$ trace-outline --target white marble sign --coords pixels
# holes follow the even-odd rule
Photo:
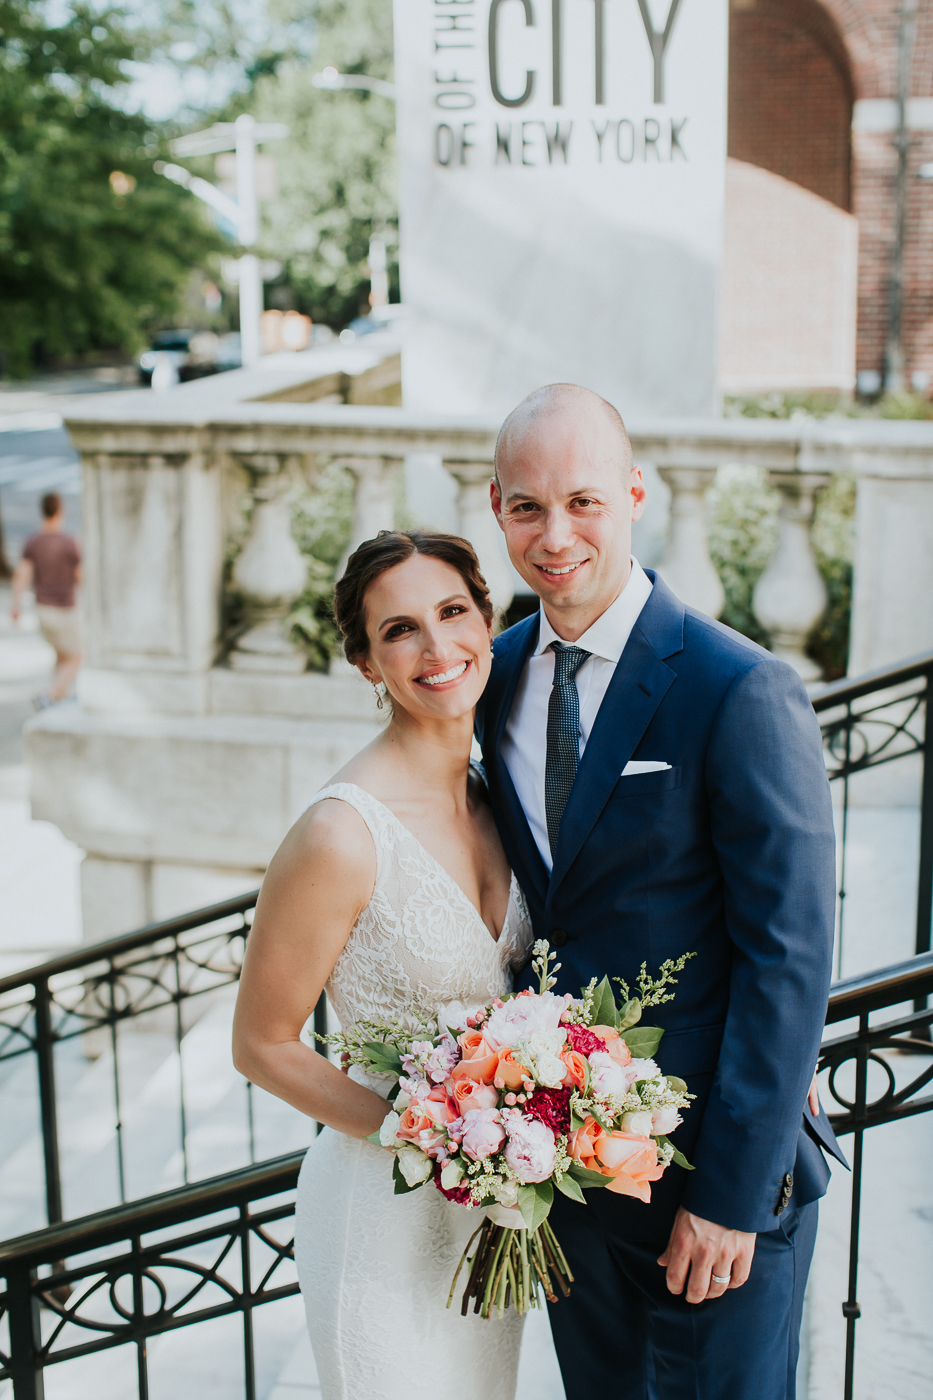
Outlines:
[[[404,403],[409,408],[504,412],[541,383],[570,379],[593,387],[628,413],[701,414],[715,410],[717,280],[721,246],[726,144],[727,0],[394,0],[400,165],[402,296],[413,314],[403,362]]]

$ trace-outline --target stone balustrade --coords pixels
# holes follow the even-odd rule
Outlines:
[[[498,421],[410,413],[400,408],[260,400],[246,371],[228,377],[221,403],[206,380],[162,396],[129,393],[77,406],[66,422],[83,462],[87,665],[81,678],[79,706],[55,709],[32,720],[27,739],[35,815],[52,820],[88,852],[83,873],[86,935],[96,938],[254,884],[282,836],[316,789],[379,729],[372,693],[345,665],[326,675],[308,672],[281,625],[303,582],[303,561],[290,535],[289,486],[339,461],[356,481],[351,546],[393,524],[401,467],[408,456],[434,454],[454,483],[458,529],[473,541],[500,610],[510,602],[513,584],[487,501]],[[850,670],[859,672],[933,646],[933,424],[866,421],[672,420],[629,423],[637,461],[655,466],[671,491],[671,527],[660,570],[685,601],[715,616],[723,591],[706,546],[705,495],[720,465],[743,462],[766,470],[782,499],[777,549],[756,590],[755,606],[778,651],[807,675],[803,642],[826,602],[810,541],[814,491],[836,471],[854,472],[859,482]],[[244,489],[252,501],[248,533],[231,569],[246,608],[245,627],[236,638],[223,635],[222,589]]]

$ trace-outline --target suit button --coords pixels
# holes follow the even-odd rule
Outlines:
[[[550,940],[552,946],[560,948],[565,946],[568,940],[568,936],[565,930],[557,928],[551,931]]]
[[[783,1213],[785,1209],[785,1205],[781,1204],[776,1208],[775,1213],[778,1217]]]
[[[794,1179],[792,1173],[788,1172],[784,1178],[784,1184],[788,1191],[793,1190]]]

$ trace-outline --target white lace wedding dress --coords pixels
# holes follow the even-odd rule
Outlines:
[[[447,1201],[432,1183],[406,1195],[394,1195],[390,1158],[384,1150],[325,1127],[308,1151],[300,1174],[296,1205],[295,1257],[324,1400],[514,1400],[522,1321],[510,1309],[502,1320],[460,1315],[458,1301],[445,1308],[452,1277],[464,1245],[481,1220],[476,1212]],[[367,824],[376,847],[377,869],[373,898],[358,920],[326,986],[327,995],[345,1031],[357,1020],[411,1014],[432,1018],[441,1005],[456,999],[469,1005],[509,991],[512,967],[522,965],[532,938],[529,916],[514,876],[505,924],[497,943],[454,880],[384,805],[355,784],[336,783],[318,793],[311,804],[333,797],[351,804]],[[353,1068],[353,1076],[384,1095],[391,1081]]]

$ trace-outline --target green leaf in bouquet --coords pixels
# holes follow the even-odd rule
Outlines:
[[[401,1074],[402,1070],[401,1056],[395,1047],[380,1042],[366,1042],[362,1048],[366,1051],[373,1070],[378,1073]]]
[[[566,1174],[570,1176],[585,1189],[607,1186],[613,1178],[584,1167],[578,1163],[573,1163]]]
[[[371,1134],[366,1136],[365,1140],[380,1148],[382,1145],[380,1137],[381,1130],[381,1126]]]
[[[656,1051],[663,1035],[663,1028],[639,1026],[626,1032],[623,1038],[631,1053],[634,1058],[652,1058]]]
[[[677,1165],[689,1171],[695,1170],[695,1168],[688,1160],[681,1151],[674,1146],[672,1160]]]
[[[613,1028],[617,1028],[618,1014],[614,996],[608,978],[604,977],[595,989],[592,1008],[591,1024],[605,1026]]]
[[[573,1108],[571,1108],[571,1129],[574,1130],[578,1129],[584,1126],[585,1118],[580,1116],[578,1112]]]
[[[629,998],[619,1010],[619,1018],[617,1028],[620,1036],[640,1020],[642,1012],[641,1001],[637,998]]]
[[[519,1187],[517,1204],[529,1230],[535,1231],[548,1216],[553,1200],[553,1186],[550,1180],[532,1185]]]
[[[401,1171],[397,1155],[393,1161],[392,1175],[394,1183],[394,1194],[406,1194],[413,1190],[420,1189],[418,1188],[425,1183],[419,1183],[413,1187],[409,1185]]]
[[[576,1202],[584,1204],[586,1203],[581,1187],[575,1179],[568,1173],[564,1173],[559,1181],[555,1181],[556,1188],[563,1194]]]
[[[667,1086],[675,1093],[682,1094],[688,1092],[688,1087],[685,1081],[676,1076],[668,1075],[666,1077]]]

